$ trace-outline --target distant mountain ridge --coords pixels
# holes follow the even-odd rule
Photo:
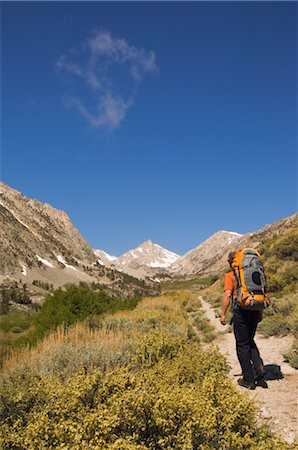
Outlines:
[[[38,300],[44,298],[46,286],[58,287],[70,283],[78,283],[83,282],[94,283],[109,291],[111,295],[126,297],[128,296],[156,294],[158,290],[156,284],[151,280],[141,281],[132,276],[127,276],[113,268],[109,269],[101,264],[92,249],[73,224],[65,212],[58,210],[47,204],[29,198],[0,181],[0,283],[17,283],[20,288],[25,285],[30,291],[30,295],[40,295]],[[114,258],[102,251],[100,256],[108,261]]]
[[[112,257],[101,250],[94,250],[95,255],[100,258],[100,263],[109,267],[114,267],[121,271],[140,276],[155,276],[160,271],[171,276],[179,276],[195,274],[204,269],[209,260],[213,260],[214,257],[218,257],[235,241],[239,240],[243,235],[236,232],[226,231],[221,230],[213,235],[194,249],[181,256],[164,248],[150,240],[144,242],[135,248],[128,251],[119,257]]]
[[[29,282],[33,276],[27,277],[32,271],[40,278],[61,285],[68,282],[84,281],[91,282],[99,279],[103,282],[110,283],[112,279],[117,280],[120,272],[141,279],[148,277],[153,280],[160,276],[178,277],[189,277],[199,275],[216,273],[226,267],[228,253],[244,246],[251,246],[255,247],[267,239],[277,234],[282,233],[288,228],[298,224],[298,213],[269,225],[255,232],[242,235],[236,232],[222,230],[215,233],[195,248],[181,256],[149,240],[130,250],[118,257],[110,255],[101,249],[93,250],[72,223],[66,213],[58,210],[49,205],[26,197],[0,181],[0,279],[8,275],[26,278]]]
[[[184,277],[210,275],[215,274],[227,268],[227,257],[230,252],[245,247],[257,247],[264,242],[276,235],[286,233],[288,229],[294,226],[298,226],[298,212],[293,215],[265,226],[259,230],[245,234],[241,234],[234,231],[228,231],[222,230],[215,233],[195,248],[180,256],[163,248],[157,244],[153,244],[150,240],[127,252],[110,263],[119,270],[142,277],[146,275],[149,276],[159,276],[160,273],[164,276],[183,278]],[[159,262],[151,262],[155,257],[155,252],[158,247],[165,261],[164,265],[160,259]],[[171,264],[171,258],[173,258],[173,262]],[[171,255],[167,258],[166,254]]]

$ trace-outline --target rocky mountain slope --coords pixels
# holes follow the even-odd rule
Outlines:
[[[122,273],[138,278],[166,276],[173,278],[185,278],[200,275],[216,274],[226,268],[228,252],[247,246],[257,247],[275,236],[282,235],[286,230],[298,225],[298,214],[289,217],[266,226],[256,232],[243,235],[234,232],[224,231],[219,231],[195,248],[184,255],[180,256],[148,240],[131,250],[118,257],[112,256],[102,250],[93,251],[71,222],[67,214],[39,201],[27,198],[19,192],[0,182],[0,282],[8,275],[13,276],[16,280],[22,279],[31,283],[34,279],[49,282],[56,285],[80,281],[108,283],[115,283]]]
[[[173,275],[178,275],[180,276],[196,274],[205,271],[206,267],[209,267],[212,263],[214,261],[221,258],[224,253],[230,249],[231,245],[239,241],[242,235],[238,233],[226,231],[218,231],[209,238],[194,249],[190,251],[178,259],[168,268]]]
[[[267,225],[263,227],[255,232],[249,233],[242,236],[238,241],[232,242],[229,248],[223,253],[221,257],[216,260],[212,261],[208,268],[209,273],[213,273],[224,270],[227,265],[227,256],[230,251],[234,251],[240,248],[247,247],[260,248],[264,244],[274,238],[278,236],[283,236],[295,230],[295,228],[297,233],[298,221],[298,213],[293,215],[286,218]]]
[[[227,269],[227,259],[229,252],[235,251],[240,248],[247,247],[257,248],[274,238],[274,237],[286,235],[290,229],[297,230],[298,226],[298,213],[265,226],[258,231],[242,235],[241,234],[222,231],[216,233],[196,248],[180,258],[169,268],[172,276],[181,277],[189,277],[195,275],[209,275],[216,274]]]
[[[0,255],[0,273],[26,272],[29,268],[43,266],[47,268],[63,267],[74,270],[81,264],[92,264],[95,260],[95,256],[91,248],[72,223],[65,212],[58,210],[47,204],[28,198],[1,182],[0,187],[0,218],[1,222],[0,235],[1,246]]]
[[[4,282],[6,287],[15,287],[16,281],[20,290],[26,285],[29,290],[30,295],[40,291],[40,299],[44,296],[45,286],[54,288],[70,283],[86,282],[108,286],[111,291],[117,295],[136,295],[142,292],[145,296],[150,292],[156,293],[155,283],[149,280],[141,282],[131,276],[121,273],[114,268],[104,267],[100,258],[110,261],[112,257],[104,252],[97,256],[70,220],[65,212],[58,210],[47,204],[28,198],[1,182],[0,187],[0,283]]]

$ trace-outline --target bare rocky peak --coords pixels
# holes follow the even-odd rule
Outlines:
[[[294,226],[298,226],[298,213],[265,226],[259,230],[242,235],[233,232],[219,231],[205,241],[196,248],[180,258],[169,268],[173,275],[178,276],[188,276],[195,275],[215,274],[228,268],[227,258],[229,253],[245,247],[251,247],[255,248],[265,241],[277,235],[284,233],[286,229]]]
[[[65,212],[58,210],[47,204],[26,197],[19,192],[0,182],[0,218],[1,222],[0,237],[1,246],[0,253],[0,273],[5,273],[18,268],[43,264],[48,266],[65,263],[69,265],[75,265],[79,262],[91,262],[96,260],[93,251],[74,226]]]
[[[218,258],[234,243],[238,241],[243,236],[238,233],[221,230],[217,232],[199,245],[199,246],[182,256],[170,266],[169,270],[175,274],[184,275],[188,275],[195,274],[203,270],[214,258]]]

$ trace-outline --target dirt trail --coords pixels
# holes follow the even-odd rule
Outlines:
[[[259,417],[263,422],[268,423],[273,430],[279,434],[289,443],[293,443],[298,437],[298,371],[292,368],[290,365],[283,361],[283,354],[288,350],[292,343],[292,336],[265,338],[257,334],[255,340],[265,364],[267,388],[258,387],[253,391],[246,390],[237,385],[237,380],[241,375],[241,369],[236,354],[234,334],[227,332],[227,326],[225,327],[220,324],[219,318],[216,318],[213,310],[208,303],[200,297],[202,304],[202,309],[212,325],[219,333],[212,345],[217,345],[221,353],[225,355],[230,366],[230,376],[240,390],[246,392],[260,407]],[[283,378],[278,377],[282,374]]]

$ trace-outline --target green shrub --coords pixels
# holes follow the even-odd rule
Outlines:
[[[52,293],[48,295],[40,311],[35,317],[34,325],[30,331],[15,341],[13,346],[16,348],[28,345],[34,345],[44,337],[49,331],[53,330],[62,325],[67,327],[88,317],[92,322],[92,317],[96,316],[100,316],[108,312],[114,312],[124,310],[131,310],[135,308],[139,300],[138,298],[128,298],[123,300],[119,299],[111,298],[104,292],[100,291],[95,291],[86,285],[80,286],[70,285],[64,290],[60,288]]]
[[[200,335],[202,338],[203,342],[210,342],[215,339],[216,335],[214,332],[213,328],[210,324],[209,320],[207,319],[203,313],[197,313],[195,317],[194,315],[193,322],[196,328],[200,333]]]
[[[284,355],[285,360],[290,364],[293,368],[298,369],[298,340],[296,340],[293,345],[291,350]]]
[[[15,448],[28,450],[62,448],[71,450],[104,449],[184,450],[189,448],[210,450],[219,449],[237,449],[284,450],[294,448],[258,426],[255,417],[255,407],[249,398],[240,394],[227,375],[228,368],[222,355],[216,350],[205,352],[198,344],[179,339],[165,333],[161,339],[159,333],[155,332],[140,340],[130,366],[105,373],[97,371],[91,374],[81,372],[70,377],[66,384],[60,377],[40,377],[31,372],[13,374],[6,382],[1,397],[2,434],[1,443],[4,450]],[[149,364],[148,353],[156,356]]]
[[[199,290],[207,287],[212,285],[217,281],[218,277],[217,275],[211,275],[203,278],[181,279],[176,279],[171,281],[163,282],[162,285],[163,290],[170,290],[175,289],[177,290],[182,289]]]
[[[221,295],[217,295],[209,294],[210,293],[202,295],[205,301],[206,301],[215,309],[219,308],[221,305],[223,294]]]
[[[134,334],[134,345],[127,349],[126,358],[115,365],[105,366],[100,362],[97,368],[90,372],[90,361],[84,361],[80,352],[88,358],[89,347],[84,347],[83,327],[78,324],[64,332],[61,346],[48,348],[53,354],[52,365],[57,364],[56,370],[49,372],[39,370],[38,364],[16,369],[3,374],[0,395],[0,412],[2,431],[0,446],[4,450],[16,449],[23,450],[64,448],[70,450],[184,450],[188,449],[199,450],[230,449],[287,450],[295,449],[257,425],[255,406],[249,398],[239,392],[227,375],[229,370],[225,358],[214,347],[205,352],[198,342],[188,339],[187,315],[177,307],[178,300],[171,305],[166,299],[144,299],[133,312],[102,318],[101,322],[93,322],[93,326],[101,332],[114,333],[122,332],[130,336],[137,330],[139,334]],[[71,344],[71,331],[77,342],[77,364],[75,349]],[[79,369],[80,364],[88,365],[73,373],[73,367]],[[45,341],[50,343],[51,334]]]
[[[24,331],[28,329],[34,322],[37,316],[37,313],[32,311],[12,311],[5,315],[0,315],[0,331],[7,333],[7,332],[11,332],[13,328],[19,328]]]
[[[287,259],[295,261],[298,261],[298,235],[296,232],[296,235],[292,235],[286,236],[278,241],[272,248],[270,252],[275,254],[278,258],[283,259]]]
[[[292,333],[298,340],[298,305],[296,295],[292,293],[290,295],[286,295],[283,297],[272,297],[270,307],[264,310],[263,320],[258,327],[258,331],[266,336],[273,336],[275,335],[284,336]],[[291,366],[298,369],[297,341],[288,353],[286,357]]]
[[[295,295],[288,295],[281,298],[274,298],[270,299],[272,300],[269,310],[268,308],[268,312],[272,311],[272,313],[279,313],[283,315],[284,316],[291,316],[295,314],[295,310],[297,310],[297,299]]]
[[[87,317],[84,322],[80,322],[68,327],[61,326],[47,334],[45,338],[35,346],[24,348],[7,355],[3,362],[5,370],[12,370],[16,367],[34,368],[40,375],[54,375],[63,374],[64,378],[83,367],[88,373],[96,368],[103,370],[107,370],[127,364],[129,357],[129,352],[134,348],[139,337],[154,330],[162,330],[162,332],[170,332],[173,336],[190,337],[186,313],[180,308],[184,298],[181,292],[176,300],[168,297],[152,298],[146,298],[139,302],[136,308],[132,311],[119,311],[113,314]]]
[[[189,313],[194,312],[201,308],[202,306],[201,300],[200,300],[198,296],[196,296],[184,301],[183,304],[185,311]]]
[[[283,297],[282,298],[274,297],[271,298],[271,303],[270,307],[264,310],[264,317],[258,328],[260,332],[267,336],[279,335],[282,336],[286,335],[290,333],[294,334],[294,335],[298,333],[298,305],[295,293]]]
[[[277,259],[282,260],[298,261],[298,235],[297,228],[292,228],[287,231],[285,235],[280,236],[278,235],[268,240],[264,243],[260,245],[258,249],[265,259],[271,258],[273,257]]]
[[[268,336],[273,336],[275,335],[284,336],[288,335],[291,330],[288,322],[282,314],[278,313],[264,318],[260,324],[259,325],[258,329],[263,335]]]

